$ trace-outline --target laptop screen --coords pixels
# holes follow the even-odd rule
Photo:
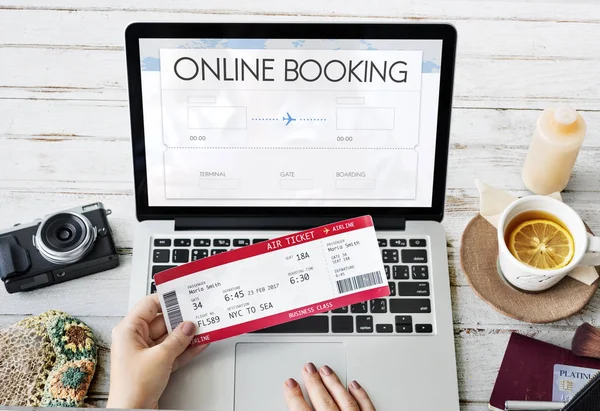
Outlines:
[[[374,207],[432,207],[442,40],[220,39],[139,39],[148,195],[148,206],[204,206],[267,207],[273,206]]]

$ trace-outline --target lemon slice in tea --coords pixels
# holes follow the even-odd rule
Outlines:
[[[511,254],[521,262],[530,266],[541,269],[549,270],[562,268],[569,264],[574,255],[574,242],[570,233],[560,225],[550,220],[537,219],[524,222],[514,229],[509,238],[509,249]]]

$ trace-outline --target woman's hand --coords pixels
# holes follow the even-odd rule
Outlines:
[[[315,411],[376,411],[369,397],[364,389],[356,381],[350,382],[348,391],[343,385],[335,373],[326,365],[317,370],[314,364],[308,363],[303,368],[302,373],[307,392]],[[305,400],[301,389],[299,385],[295,380],[290,378],[284,383],[284,394],[286,402],[290,411],[311,411],[311,409]]]
[[[188,347],[195,333],[195,325],[191,322],[183,322],[172,333],[168,334],[157,295],[151,295],[140,301],[131,311],[112,331],[110,378],[110,388],[107,408],[135,408],[140,409],[158,408],[158,401],[166,387],[171,373],[191,360],[205,349],[206,345]]]

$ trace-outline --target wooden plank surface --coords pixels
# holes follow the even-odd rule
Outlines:
[[[598,61],[505,58],[497,59],[464,56],[457,61],[455,81],[454,104],[459,107],[487,107],[492,99],[501,107],[516,108],[540,108],[554,102],[569,102],[581,109],[600,110],[600,84],[597,80],[597,70],[581,70],[582,66],[594,66]],[[4,63],[0,68],[0,78],[4,79],[0,92],[0,97],[23,96],[32,90],[49,90],[59,97],[64,90],[82,99],[126,100],[126,78],[124,52],[120,50],[103,49],[55,48],[5,47],[0,49],[0,58]],[[50,66],[46,65],[48,61],[55,62]],[[27,66],[28,70],[21,70],[22,66]]]
[[[407,0],[402,1],[384,0],[374,0],[370,2],[349,2],[345,0],[331,0],[325,3],[319,0],[306,0],[302,2],[291,3],[275,2],[271,0],[255,0],[250,3],[238,0],[223,1],[217,4],[209,0],[172,0],[166,5],[162,0],[131,0],[124,2],[117,0],[99,0],[90,5],[73,0],[55,0],[50,3],[41,3],[34,0],[2,0],[0,7],[9,10],[22,10],[79,12],[88,10],[100,12],[117,10],[134,11],[163,11],[175,13],[193,12],[205,18],[212,15],[244,15],[257,16],[264,19],[274,16],[342,17],[372,18],[385,19],[403,17],[418,21],[441,20],[463,18],[488,20],[568,22],[582,22],[594,24],[600,21],[600,8],[595,0],[578,0],[574,1],[556,0],[534,0],[527,2],[520,0],[494,1],[484,0]]]
[[[197,13],[190,10],[173,10],[157,11],[115,10],[99,11],[83,8],[76,13],[57,10],[51,10],[40,15],[39,10],[25,9],[7,9],[0,16],[0,47],[12,47],[45,48],[54,46],[61,49],[106,50],[119,51],[123,49],[124,35],[124,28],[134,20],[194,22],[199,20]],[[441,13],[434,21],[446,21],[455,25],[461,36],[458,51],[460,57],[485,57],[495,59],[522,59],[594,60],[598,54],[600,47],[594,36],[598,33],[595,25],[580,21],[567,21],[557,24],[553,21],[532,21],[514,20],[510,21],[491,18],[468,16],[449,16],[445,18]],[[233,15],[205,14],[202,21],[257,21],[256,15],[241,14]],[[260,16],[260,21],[326,21],[328,17],[291,16],[290,17],[270,16]],[[394,15],[392,10],[387,19],[399,22],[412,21],[416,18],[398,12]],[[22,19],[36,20],[36,29],[24,32],[20,30]],[[82,26],[92,27],[103,26],[105,31],[89,30],[80,31],[79,36],[72,36],[73,31],[79,31]],[[337,21],[354,21],[353,17],[339,17]],[[548,31],[552,31],[554,38],[552,42],[547,41]],[[461,41],[475,37],[479,38],[478,42]],[[482,32],[481,27],[483,20],[486,25],[486,30]],[[362,19],[364,20],[381,21],[381,19]],[[599,10],[598,6],[591,5],[594,9]],[[481,47],[481,43],[485,43],[488,47]],[[577,48],[573,48],[573,43],[577,43]]]
[[[593,1],[516,1],[434,0],[388,1],[307,0],[302,2],[280,2],[269,0],[211,2],[204,0],[143,0],[98,0],[92,3],[60,0],[44,3],[33,0],[0,0],[0,211],[0,228],[39,217],[45,213],[100,200],[113,210],[111,218],[122,265],[117,269],[33,293],[9,295],[0,286],[0,327],[54,307],[76,315],[93,327],[101,345],[99,367],[90,394],[90,404],[104,406],[108,390],[110,331],[126,311],[135,220],[122,30],[131,21],[357,21],[449,21],[457,27],[459,36],[445,226],[447,230],[461,404],[462,411],[484,410],[510,333],[514,330],[568,348],[575,327],[585,320],[600,325],[600,298],[597,294],[582,312],[566,320],[544,326],[521,323],[497,313],[478,298],[469,287],[459,265],[460,235],[478,209],[478,194],[472,181],[476,177],[522,196],[526,193],[519,174],[539,110],[558,102],[568,102],[583,111],[590,131],[564,197],[594,229],[600,232],[600,172],[600,85],[597,67],[600,57],[600,4]]]

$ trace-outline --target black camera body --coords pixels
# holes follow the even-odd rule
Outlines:
[[[95,203],[59,212],[26,224],[19,224],[10,229],[0,232],[0,277],[9,293],[32,290],[71,280],[117,267],[119,263],[117,252],[107,217],[111,212],[105,209],[102,203]]]

